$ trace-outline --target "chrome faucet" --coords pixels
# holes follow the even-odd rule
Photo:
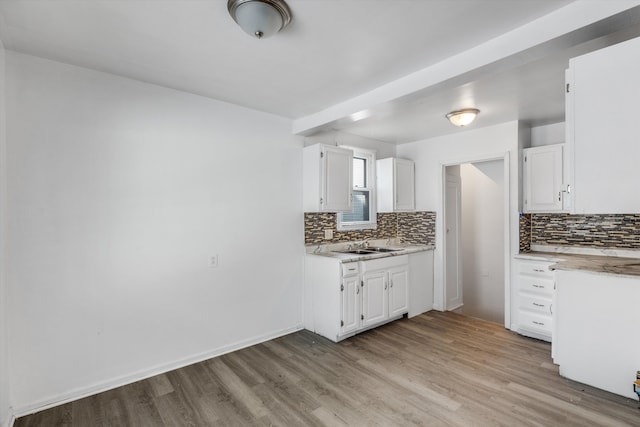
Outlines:
[[[357,244],[357,247],[361,248],[365,248],[369,246],[369,245],[368,241],[372,238],[369,237],[367,238],[365,238],[361,243]]]

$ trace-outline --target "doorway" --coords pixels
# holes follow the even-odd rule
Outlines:
[[[504,235],[506,228],[505,203],[505,176],[504,160],[500,159],[446,166],[445,171],[446,180],[444,205],[445,233],[445,306],[448,311],[452,310],[469,316],[503,324],[505,320],[505,240]]]

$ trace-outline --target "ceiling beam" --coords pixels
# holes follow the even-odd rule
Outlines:
[[[355,119],[359,115],[366,117],[371,110],[414,94],[463,83],[466,78],[477,78],[482,75],[495,71],[498,64],[515,66],[534,60],[558,50],[579,44],[603,35],[609,25],[593,25],[615,16],[624,21],[623,12],[633,8],[640,9],[640,0],[599,1],[579,0],[560,9],[468,50],[440,62],[313,114],[294,120],[292,126],[293,134],[308,135],[330,128],[333,122],[348,120],[353,114]]]

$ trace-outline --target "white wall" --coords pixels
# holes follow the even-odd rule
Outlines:
[[[504,213],[504,166],[502,160],[464,164],[460,167],[462,183],[461,202],[461,214],[462,269],[464,305],[462,311],[465,315],[499,323],[504,323]]]
[[[413,159],[416,163],[416,209],[436,211],[436,247],[434,253],[434,308],[441,311],[444,306],[444,296],[443,273],[444,269],[443,246],[443,165],[447,165],[503,158],[506,153],[509,169],[509,178],[508,189],[510,197],[510,204],[508,208],[510,240],[508,244],[510,255],[516,254],[518,250],[519,168],[522,145],[527,145],[530,132],[516,121],[494,126],[476,129],[464,129],[458,133],[397,146],[398,156]],[[505,317],[505,322],[511,320]]]
[[[396,145],[373,139],[338,131],[330,131],[321,134],[310,136],[305,138],[305,146],[321,143],[331,145],[341,145],[362,148],[376,151],[376,159],[382,159],[396,156]]]
[[[0,426],[8,425],[11,417],[9,393],[10,392],[9,379],[7,312],[8,305],[6,298],[6,261],[7,255],[5,218],[6,216],[6,144],[5,131],[6,127],[5,116],[5,50],[0,40]]]
[[[533,147],[559,144],[564,143],[566,139],[565,132],[565,121],[553,124],[534,127],[531,128],[531,146]]]
[[[302,139],[291,135],[290,120],[197,96],[73,66],[10,52],[7,54],[8,215],[10,255],[9,287],[12,402],[17,413],[130,381],[300,328],[302,319],[302,277],[303,231],[301,175]],[[210,254],[219,254],[219,269],[207,268]]]

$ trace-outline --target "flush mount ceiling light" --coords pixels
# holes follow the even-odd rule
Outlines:
[[[278,32],[285,27],[291,20],[291,13],[286,3],[282,0],[228,0],[227,8],[231,16],[238,25],[248,34],[259,39],[270,37]]]
[[[469,108],[451,112],[446,115],[447,118],[453,125],[461,127],[468,125],[473,122],[480,111],[474,108]]]

